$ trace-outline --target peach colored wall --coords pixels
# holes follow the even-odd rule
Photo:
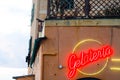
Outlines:
[[[120,67],[119,63],[112,62],[111,59],[116,58],[120,58],[119,51],[120,53],[120,48],[119,50],[120,44],[120,40],[119,36],[120,34],[120,30],[119,28],[111,27],[46,27],[46,35],[48,39],[44,42],[42,46],[43,46],[43,54],[45,50],[46,51],[47,51],[44,56],[43,63],[44,65],[43,70],[43,79],[41,80],[68,80],[68,78],[66,76],[67,71],[67,67],[66,63],[67,57],[72,50],[75,45],[80,41],[84,39],[92,39],[99,40],[103,44],[107,44],[112,45],[115,51],[114,50],[114,55],[111,57],[110,58],[107,66],[100,74],[92,76],[90,77],[95,77],[99,78],[103,80],[116,80],[120,79],[120,75],[119,77],[120,71],[115,71],[110,69],[110,68],[115,66]],[[98,70],[102,68],[100,67],[103,66],[104,62],[103,60],[103,62],[99,62],[95,64],[90,68],[84,69],[84,71],[90,73],[88,72],[93,72]],[[85,77],[89,77],[86,75],[84,75],[80,73],[77,73],[75,77],[72,79],[70,80],[75,80],[79,78]],[[59,65],[63,65],[63,68],[61,69],[58,68]],[[93,44],[87,46],[91,47],[91,45],[94,46],[94,42]],[[53,53],[55,52],[56,52],[54,56]]]
[[[106,26],[119,26],[120,24],[119,20],[114,20],[110,19],[112,20],[97,20],[99,21],[91,20],[78,20],[74,21],[62,20],[63,21],[52,20],[46,21],[46,31],[45,35],[46,35],[48,39],[45,41],[44,41],[37,54],[33,68],[28,68],[28,74],[35,74],[35,80],[68,80],[68,78],[66,76],[67,71],[67,67],[65,63],[68,53],[69,52],[70,52],[78,41],[88,38],[91,38],[96,39],[100,41],[104,44],[111,44],[111,42],[115,50],[115,56],[114,54],[113,58],[119,58],[120,54],[119,56],[120,38],[118,37],[120,34],[120,29],[116,28],[108,27]],[[34,41],[37,37],[38,29],[38,23],[36,19],[37,18],[44,20],[46,18],[47,10],[47,1],[49,0],[33,0],[33,3],[35,3],[35,7],[34,20],[31,27],[31,35],[33,38],[32,45],[32,47],[33,49]],[[96,77],[100,78],[103,80],[116,80],[120,79],[119,74],[120,74],[119,70],[118,72],[116,71],[110,70],[110,67],[113,66],[113,67],[117,65],[118,66],[120,66],[116,63],[111,62],[111,58],[110,57],[108,65],[104,71],[101,74],[93,76]],[[79,73],[72,79],[74,80],[78,78],[84,77],[86,76]],[[63,69],[59,69],[58,67],[59,65],[63,65]],[[86,27],[84,26],[91,26],[91,27]],[[95,26],[97,27],[92,27],[93,26]],[[83,25],[84,27],[82,27]],[[91,71],[90,69],[89,71]],[[105,26],[107,27],[104,27]],[[111,32],[112,31],[114,32]]]

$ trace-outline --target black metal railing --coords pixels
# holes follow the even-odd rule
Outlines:
[[[74,18],[120,18],[120,0],[48,0],[48,11],[47,18],[50,19],[66,19],[71,18],[69,19]]]

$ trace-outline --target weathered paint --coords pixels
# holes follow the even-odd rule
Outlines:
[[[108,26],[106,27],[110,26],[108,27],[115,26],[120,27],[120,19],[76,19],[72,20],[46,20],[46,26],[52,26],[50,27],[55,26],[59,26],[70,27],[71,26],[78,27],[82,26],[80,27],[89,26],[94,26],[98,27],[96,26],[100,27],[99,26],[103,27]]]

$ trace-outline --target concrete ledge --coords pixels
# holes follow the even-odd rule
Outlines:
[[[120,27],[120,19],[78,19],[80,20],[77,19],[75,20],[46,20],[46,24],[45,22],[46,26],[50,27],[48,26],[63,26],[67,27],[68,26],[73,26],[75,27],[80,26],[78,27],[83,26],[81,27],[86,26],[104,26],[102,27],[109,26],[116,26]]]

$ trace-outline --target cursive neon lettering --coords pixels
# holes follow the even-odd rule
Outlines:
[[[96,50],[90,49],[89,48],[87,52],[76,52],[78,53],[75,52],[70,55],[68,59],[68,69],[69,67],[68,77],[71,78],[74,76],[75,76],[76,72],[76,70],[82,67],[83,67],[88,64],[99,60],[102,59],[109,57],[113,54],[113,50],[110,46],[106,45],[108,46],[104,46],[101,48]],[[75,55],[78,54],[79,54],[79,56]]]

